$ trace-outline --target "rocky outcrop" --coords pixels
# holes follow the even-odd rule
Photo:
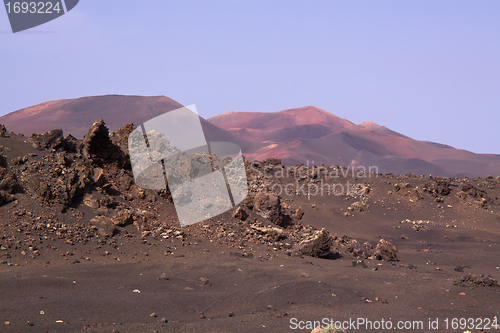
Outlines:
[[[32,158],[29,163],[24,164],[23,171],[19,176],[23,185],[32,194],[47,203],[58,205],[63,209],[69,206],[76,197],[82,196],[91,189],[94,183],[93,178],[93,168],[89,163],[79,158],[68,157],[65,152],[54,153],[54,152],[41,158]]]
[[[113,143],[110,137],[108,129],[105,125],[103,119],[99,119],[91,126],[80,147],[81,152],[85,158],[93,161],[98,166],[114,164],[122,168],[125,164],[125,155],[121,149]]]
[[[355,258],[365,258],[363,259],[371,258],[373,253],[373,247],[369,242],[365,242],[363,243],[359,242],[355,239],[347,239],[347,237],[343,237],[345,238],[338,239],[337,242],[345,247],[348,252],[352,253]]]
[[[305,240],[301,242],[298,246],[298,252],[303,255],[312,256],[310,257],[327,258],[331,253],[336,252],[333,248],[333,239],[328,232],[324,229],[314,232],[312,236]]]
[[[491,287],[498,287],[499,285],[496,279],[495,279],[490,275],[484,276],[486,275],[481,275],[477,276],[469,274],[465,275],[459,279],[455,280],[454,285],[464,287],[478,286]]]
[[[128,123],[120,129],[118,129],[116,133],[111,133],[110,137],[113,143],[120,148],[123,154],[124,161],[123,168],[126,169],[131,169],[129,150],[128,144],[128,140],[129,136],[137,127],[132,123]]]
[[[65,138],[63,137],[63,133],[62,129],[55,129],[39,135],[37,134],[33,134],[30,139],[34,147],[41,150],[55,149],[57,151],[76,151],[76,140],[73,136],[69,135]]]
[[[375,248],[371,243],[367,242],[362,243],[355,239],[345,236],[341,238],[335,238],[335,243],[340,247],[344,248],[347,252],[352,253],[354,258],[373,259],[388,261],[397,261],[399,260],[397,256],[398,251],[396,247],[391,243],[381,238]]]
[[[425,184],[424,190],[428,192],[433,196],[437,198],[438,197],[446,196],[451,193],[450,184],[450,179],[446,178],[441,178],[437,177],[432,181]]]
[[[0,137],[9,137],[9,135],[4,125],[0,124]]]
[[[263,217],[269,220],[273,223],[279,226],[282,226],[284,221],[283,215],[281,209],[281,204],[279,196],[271,194],[260,193],[254,196],[249,195],[244,201],[244,204],[250,209],[254,211]]]
[[[7,168],[0,167],[0,206],[1,206],[7,203],[16,200],[13,194],[17,186],[17,180],[16,176],[8,172]]]

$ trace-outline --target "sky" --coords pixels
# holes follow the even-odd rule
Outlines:
[[[68,13],[46,24],[15,34],[11,31],[6,11],[0,8],[0,116],[21,108],[52,100],[109,94],[140,95],[148,96],[165,95],[184,105],[196,104],[199,115],[205,118],[232,111],[271,112],[312,105],[356,123],[372,121],[416,139],[442,143],[479,153],[500,153],[500,1],[424,0],[351,0],[343,1],[247,0],[175,0],[80,0],[79,4]]]

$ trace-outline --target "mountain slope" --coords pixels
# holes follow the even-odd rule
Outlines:
[[[62,129],[65,134],[70,134],[78,138],[82,138],[86,135],[88,130],[97,119],[103,118],[110,131],[115,131],[126,123],[132,123],[137,126],[152,118],[184,106],[166,96],[154,96],[150,97],[138,96],[104,95],[46,102],[19,110],[0,117],[0,122],[10,131],[27,135],[34,133],[41,133],[58,128]],[[244,151],[252,149],[255,145],[212,124],[200,117],[207,141],[226,141],[238,143]]]
[[[364,122],[357,125],[315,107],[306,107],[271,113],[232,112],[214,117],[207,120],[252,142],[259,142],[265,145],[246,154],[247,159],[264,160],[271,157],[283,159],[283,163],[316,165],[320,164],[348,166],[356,168],[375,166],[381,173],[405,174],[409,172],[418,174],[446,176],[475,176],[500,175],[500,155],[477,154],[442,144],[426,141],[419,141],[372,122]]]
[[[318,138],[348,128],[354,128],[356,125],[345,119],[336,116],[313,106],[307,106],[305,107],[285,110],[277,112],[231,112],[216,116],[208,119],[208,121],[230,132],[246,138],[248,140],[255,142],[281,142],[295,138]]]
[[[78,138],[83,138],[94,121],[103,117],[111,131],[115,131],[126,123],[131,122],[137,125],[147,120],[164,113],[182,107],[179,103],[165,96],[158,96],[148,97],[136,96],[104,95],[46,102],[19,110],[0,117],[0,123],[5,125],[11,131],[28,135],[39,133],[60,127],[65,133],[70,134]]]
[[[271,145],[258,149],[246,158],[261,160],[271,157],[283,159],[283,163],[317,165],[321,163],[328,165],[337,165],[368,170],[371,166],[376,168],[372,171],[384,173],[405,174],[409,172],[420,175],[457,176],[475,176],[500,175],[500,155],[475,154],[467,151],[450,148],[442,148],[408,138],[402,138],[379,132],[372,132],[368,130],[353,129],[338,132],[316,139],[298,139]]]

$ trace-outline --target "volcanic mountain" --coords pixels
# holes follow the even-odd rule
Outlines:
[[[270,113],[254,112],[233,112],[227,113],[210,118],[209,121],[218,126],[253,142],[272,143],[284,142],[290,139],[302,138],[303,139],[312,139],[321,137],[339,131],[356,127],[353,123],[347,120],[336,116],[318,108],[309,106],[304,108],[292,109],[279,112]]]
[[[500,155],[486,154],[477,154],[442,144],[425,141],[419,141],[372,122],[364,122],[358,125],[313,106],[308,106],[271,113],[255,112],[232,112],[212,117],[208,121],[248,141],[260,142],[263,146],[244,155],[251,160],[264,160],[271,157],[282,159],[283,163],[316,165],[320,164],[348,166],[353,168],[378,170],[379,172],[401,174],[409,173],[445,176],[477,176],[500,175]]]
[[[10,131],[27,135],[34,133],[40,134],[53,129],[62,129],[65,134],[70,134],[79,139],[83,138],[88,130],[96,120],[103,118],[110,131],[116,131],[126,123],[132,123],[136,126],[142,124],[146,121],[170,111],[183,107],[180,103],[165,96],[152,96],[148,97],[140,96],[108,95],[103,95],[45,102],[15,111],[0,117],[0,124],[4,125]],[[237,143],[243,149],[254,149],[254,145],[208,122],[200,117],[205,135],[208,141],[225,141]]]
[[[268,158],[278,158],[288,164],[302,164],[316,165],[321,164],[347,166],[386,173],[404,174],[409,173],[444,176],[500,176],[500,155],[486,154],[477,154],[438,143],[416,140],[383,126],[370,122],[364,122],[358,125],[313,106],[307,106],[275,112],[231,112],[219,115],[206,120],[200,117],[207,141],[227,141],[237,143],[248,160],[264,160]],[[104,95],[46,102],[19,110],[0,117],[0,122],[10,131],[27,135],[34,133],[42,133],[56,128],[81,139],[96,119],[103,118],[111,131],[115,131],[126,123],[133,123],[139,125],[152,118],[181,107],[181,104],[165,96],[142,97],[138,96]]]

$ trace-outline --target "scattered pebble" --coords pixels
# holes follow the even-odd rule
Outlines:
[[[197,286],[202,287],[210,287],[212,285],[210,281],[209,280],[209,279],[202,277],[199,279],[199,283],[198,281]]]

